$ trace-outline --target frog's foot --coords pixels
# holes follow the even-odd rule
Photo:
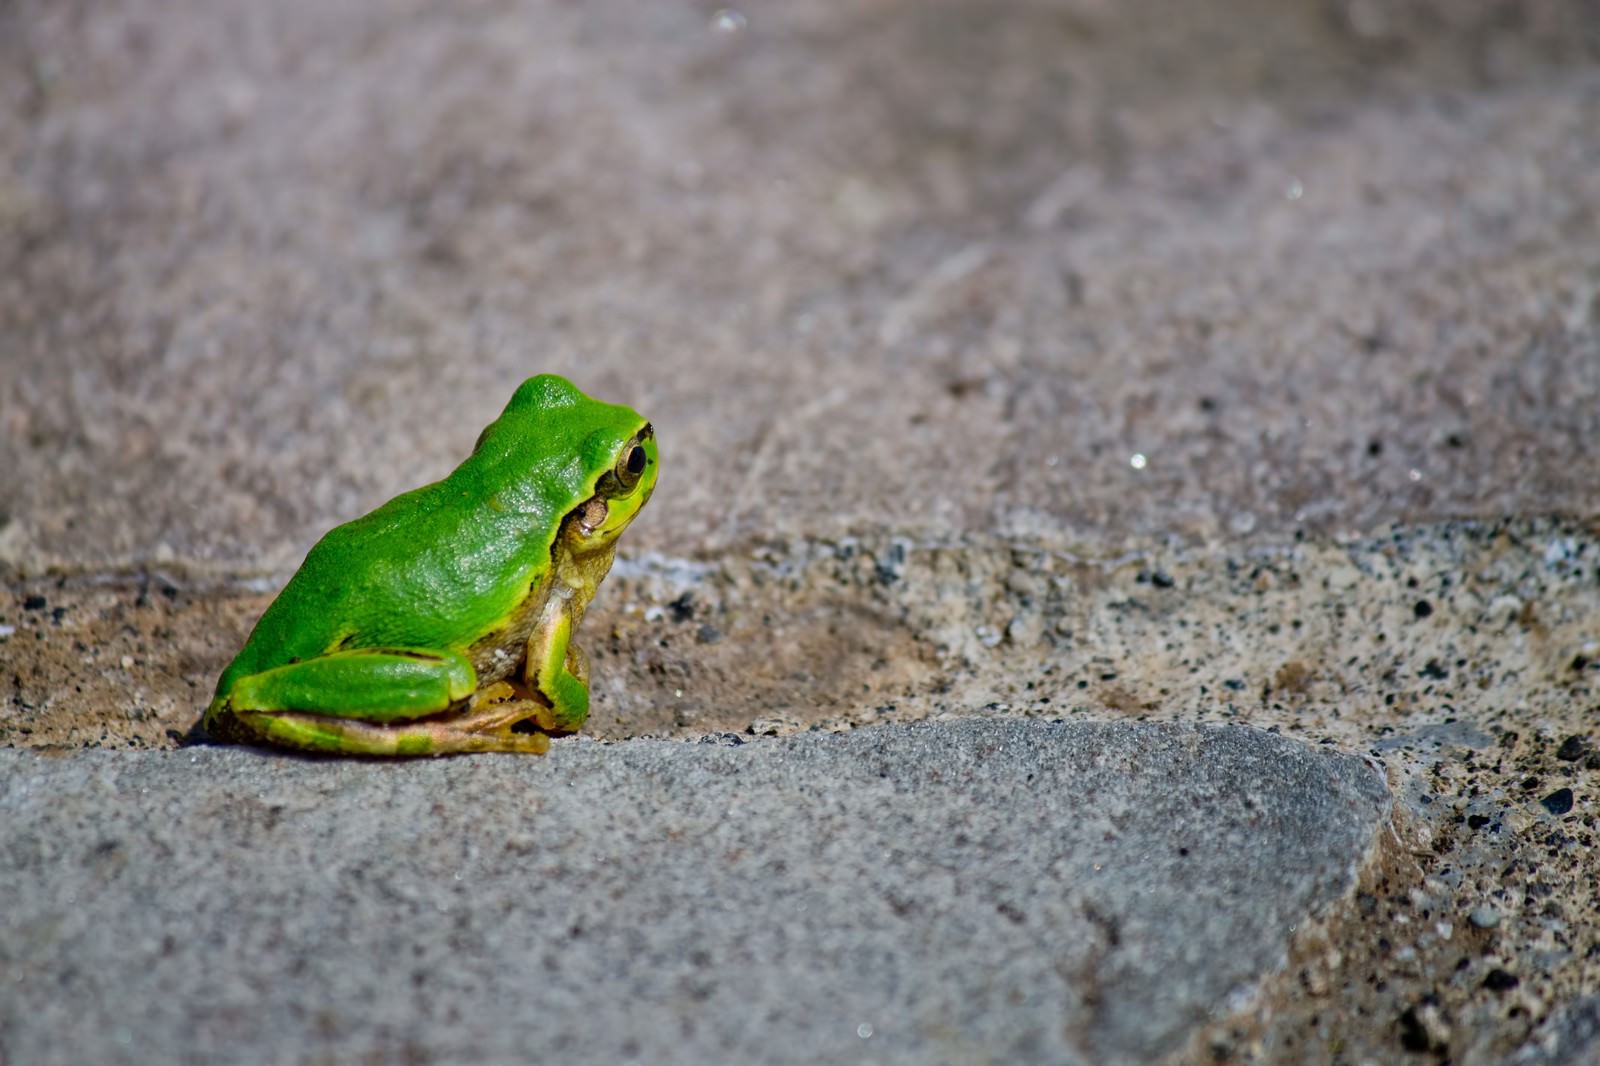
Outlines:
[[[550,735],[566,735],[576,732],[583,722],[562,716],[541,694],[519,678],[512,677],[483,687],[473,696],[473,707],[477,709],[468,713],[472,720],[484,722],[482,728],[492,732],[504,727],[499,718],[511,719],[509,728],[524,735],[534,731]]]
[[[542,745],[541,751],[548,748],[550,729],[546,723],[549,717],[549,707],[518,681],[500,681],[484,687],[474,694],[469,704],[449,717],[449,724],[460,733],[478,737],[503,738],[514,744],[521,744],[531,741]],[[510,750],[526,750],[519,747]]]

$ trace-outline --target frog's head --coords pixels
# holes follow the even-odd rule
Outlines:
[[[654,487],[658,468],[657,446],[650,423],[643,423],[633,434],[612,450],[609,437],[598,441],[597,456],[609,456],[610,462],[595,482],[592,494],[570,513],[565,521],[564,536],[572,553],[578,556],[611,545],[649,499]]]
[[[498,486],[493,495],[504,505],[526,513],[536,509],[560,521],[559,537],[564,549],[576,557],[608,548],[652,495],[658,468],[657,446],[651,425],[629,407],[597,402],[557,375],[539,375],[524,382],[516,391],[501,417],[484,430],[474,451],[474,460],[485,472],[484,483]]]

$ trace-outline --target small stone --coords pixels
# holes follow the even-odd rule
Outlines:
[[[1023,612],[1013,617],[1007,626],[1005,636],[1010,643],[1019,647],[1028,647],[1038,643],[1043,637],[1043,620],[1037,613]]]
[[[1572,810],[1574,803],[1574,795],[1571,788],[1565,787],[1553,792],[1542,798],[1540,802],[1552,815],[1564,815]]]
[[[25,610],[42,610],[48,606],[48,602],[45,596],[37,594],[26,596],[22,605]]]
[[[1302,973],[1302,985],[1310,995],[1321,997],[1327,995],[1332,988],[1327,974],[1319,968],[1312,968]]]
[[[1482,929],[1494,929],[1500,924],[1500,916],[1497,910],[1485,904],[1477,906],[1470,912],[1469,920],[1473,926]]]
[[[769,717],[758,718],[750,722],[746,730],[748,734],[756,736],[789,736],[801,731],[801,723],[792,716],[782,715],[774,715]]]
[[[1431,1002],[1431,997],[1424,997],[1422,1002],[1406,1009],[1398,1020],[1402,1045],[1409,1051],[1431,1051],[1438,1052],[1448,1046],[1451,1032],[1436,1002]]]
[[[1414,617],[1418,619],[1424,619],[1430,617],[1434,610],[1432,605],[1427,599],[1416,601],[1413,609]]]
[[[1520,984],[1520,980],[1517,976],[1499,968],[1494,968],[1486,975],[1482,984],[1484,988],[1497,992],[1503,992],[1515,988]]]
[[[1007,577],[1005,583],[1007,590],[1018,597],[1038,597],[1044,592],[1043,581],[1039,575],[1023,570],[1013,570]]]
[[[1564,761],[1576,761],[1583,757],[1588,747],[1587,738],[1578,734],[1567,736],[1555,753],[1557,759]]]

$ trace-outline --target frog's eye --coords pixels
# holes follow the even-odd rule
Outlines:
[[[620,457],[614,471],[614,475],[623,491],[629,491],[636,485],[648,462],[648,458],[643,448],[637,444],[627,449]]]

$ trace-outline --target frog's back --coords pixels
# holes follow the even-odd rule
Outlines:
[[[527,531],[541,522],[524,515],[506,515],[461,499],[459,488],[448,479],[403,494],[369,514],[331,530],[309,552],[303,564],[264,613],[244,648],[222,677],[219,691],[236,678],[348,647],[443,648],[461,646],[475,627],[510,611],[517,597],[502,595],[506,573],[536,569],[542,546],[528,542]],[[462,552],[460,544],[478,544],[478,551]]]

